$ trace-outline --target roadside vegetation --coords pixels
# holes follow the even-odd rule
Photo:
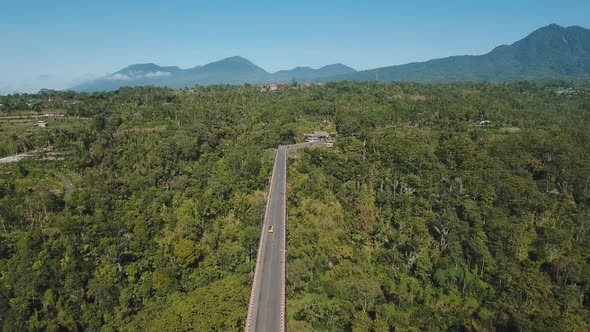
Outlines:
[[[590,89],[586,86],[515,84],[450,84],[440,85],[356,83],[343,82],[277,92],[259,92],[255,86],[216,86],[179,90],[149,87],[123,88],[115,92],[86,94],[45,91],[39,94],[0,97],[0,117],[41,114],[47,110],[65,112],[65,117],[49,121],[46,129],[0,121],[0,158],[25,151],[35,156],[17,163],[0,164],[0,325],[3,330],[213,330],[242,331],[275,146],[303,141],[303,134],[317,129],[339,133],[335,148],[299,150],[289,163],[289,203],[287,324],[288,330],[361,331],[418,330],[589,330],[590,309]]]

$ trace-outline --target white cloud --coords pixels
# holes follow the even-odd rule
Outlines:
[[[146,73],[142,71],[129,71],[124,74],[116,73],[106,77],[106,79],[113,80],[126,81],[144,78],[148,78],[167,77],[173,75],[169,72],[158,71],[154,72],[148,72]]]
[[[118,74],[114,74],[106,78],[113,80],[116,80],[127,81],[132,79],[132,77],[124,74],[120,74],[116,73]],[[133,78],[135,78],[134,76]]]
[[[6,77],[0,76],[0,95],[19,93],[36,93],[41,89],[45,88],[58,90],[67,89],[73,86],[98,78],[98,75],[86,74],[77,77],[73,79],[68,76],[68,73],[56,71],[56,72],[41,74],[36,74],[29,76],[24,75],[24,76],[8,81]],[[3,81],[5,78],[7,81]]]
[[[158,71],[154,72],[150,72],[146,73],[145,77],[151,78],[152,77],[166,77],[171,76],[171,73],[169,72]]]

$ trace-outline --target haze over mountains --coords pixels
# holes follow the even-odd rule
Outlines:
[[[78,91],[104,91],[115,90],[122,86],[133,86],[150,85],[165,86],[173,88],[179,88],[197,85],[225,84],[238,85],[246,83],[262,84],[272,82],[287,82],[293,79],[300,81],[315,81],[321,78],[349,74],[357,71],[342,64],[329,65],[318,69],[313,69],[309,67],[298,67],[291,70],[284,70],[274,73],[270,73],[246,59],[236,56],[188,69],[182,69],[176,66],[168,67],[162,67],[151,63],[132,65],[106,77],[84,83],[72,89]]]
[[[474,56],[456,56],[422,62],[358,71],[342,64],[335,64],[316,69],[302,67],[270,73],[246,59],[236,56],[188,69],[181,69],[175,66],[163,67],[153,64],[140,64],[132,65],[108,76],[73,87],[74,91],[102,91],[115,90],[122,86],[156,85],[177,88],[199,85],[224,84],[242,84],[246,83],[261,84],[273,82],[288,82],[294,79],[300,82],[320,82],[350,80],[361,81],[377,80],[382,82],[401,81],[434,82],[485,81],[493,82],[510,81],[586,80],[590,79],[590,30],[578,26],[564,27],[553,24],[534,31],[525,38],[510,45],[498,46],[487,54]]]

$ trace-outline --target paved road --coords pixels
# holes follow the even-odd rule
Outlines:
[[[276,152],[262,231],[259,246],[246,324],[245,331],[284,332],[286,323],[285,318],[285,293],[286,247],[286,179],[287,154],[290,151],[295,151],[302,148],[322,147],[327,145],[323,142],[311,142],[283,146],[279,146]],[[272,224],[273,234],[267,231]]]
[[[281,332],[285,330],[285,274],[286,216],[286,177],[287,147],[279,146],[276,155],[267,203],[264,221],[259,248],[245,331],[256,331]],[[274,233],[268,233],[268,227],[273,226]]]

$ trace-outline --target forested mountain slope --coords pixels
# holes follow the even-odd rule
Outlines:
[[[488,53],[483,55],[455,56],[427,61],[373,69],[350,74],[336,76],[320,79],[324,81],[340,81],[345,80],[390,82],[395,81],[441,82],[482,81],[490,82],[523,81],[586,80],[590,80],[590,30],[578,26],[564,27],[554,24],[535,30],[523,39],[512,44],[499,46]]]
[[[232,87],[210,86],[184,90],[146,87],[91,94],[46,91],[41,94],[0,97],[0,116],[13,116],[53,110],[66,111],[65,118],[48,118],[49,128],[37,128],[4,118],[0,124],[0,157],[26,151],[35,157],[13,164],[0,164],[0,325],[3,330],[239,330],[243,328],[272,157],[272,147],[301,140],[306,132],[319,129],[339,133],[335,148],[301,151],[290,161],[287,308],[289,330],[380,331],[411,329],[430,330],[588,330],[590,313],[590,112],[590,87],[582,85],[490,84],[425,85],[410,83],[383,84],[346,82],[265,94],[250,86]],[[72,181],[72,197],[56,173]],[[483,118],[492,122],[488,127],[478,125]]]

